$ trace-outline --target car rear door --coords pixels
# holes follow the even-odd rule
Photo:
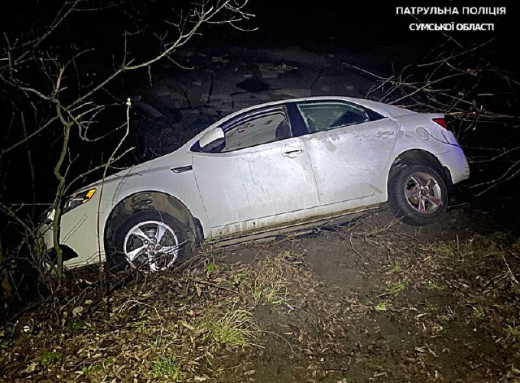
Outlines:
[[[308,130],[308,134],[302,136],[312,165],[321,206],[326,206],[356,200],[348,206],[355,207],[378,202],[385,196],[386,182],[386,173],[388,158],[395,144],[399,126],[397,122],[351,102],[330,100],[299,103],[297,107]]]

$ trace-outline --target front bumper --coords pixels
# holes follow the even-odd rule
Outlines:
[[[97,240],[97,214],[89,212],[86,206],[80,206],[63,214],[61,218],[59,243],[64,253],[64,265],[68,268],[74,268],[98,262],[100,260],[99,254],[104,254],[103,242]],[[38,232],[43,240],[45,248],[49,256],[49,261],[53,262],[55,258],[53,220],[55,215],[53,210],[49,210],[44,219],[38,228]],[[104,261],[104,256],[100,259]]]

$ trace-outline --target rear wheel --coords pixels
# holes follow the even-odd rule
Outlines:
[[[146,273],[155,272],[169,269],[187,255],[190,247],[188,243],[186,227],[175,218],[166,213],[158,211],[139,211],[130,217],[117,228],[114,242],[112,246],[113,250],[109,256],[109,260],[115,269],[122,269],[128,266]]]
[[[447,207],[448,195],[448,190],[445,182],[441,175],[431,167],[426,165],[410,165],[403,168],[396,174],[391,179],[389,183],[389,199],[390,205],[395,214],[405,222],[414,225],[426,225],[438,219],[445,211]]]

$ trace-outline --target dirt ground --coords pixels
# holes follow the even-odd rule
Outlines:
[[[493,266],[480,257],[495,257],[496,246],[504,246],[505,232],[481,233],[484,227],[489,228],[490,219],[480,212],[454,210],[433,226],[418,229],[396,222],[385,208],[368,214],[346,226],[321,230],[313,235],[285,239],[265,248],[255,247],[224,258],[244,261],[244,251],[255,259],[274,254],[288,254],[301,264],[304,281],[286,307],[262,305],[255,307],[255,317],[270,341],[249,363],[241,363],[226,374],[222,381],[245,382],[244,374],[249,370],[256,370],[252,382],[295,382],[312,381],[335,382],[427,382],[431,381],[464,382],[518,381],[518,338],[509,343],[496,331],[508,325],[503,321],[499,327],[488,311],[507,313],[513,327],[518,310],[518,295],[511,301],[503,301],[495,283],[504,278],[502,273],[486,276],[482,271]],[[448,246],[451,250],[444,254],[440,248]],[[517,237],[513,236],[508,239],[518,245]],[[518,261],[518,253],[509,255]],[[518,294],[517,282],[511,281],[514,286]],[[451,254],[452,246],[460,247]],[[475,266],[480,271],[467,269]],[[455,257],[448,261],[442,257]]]

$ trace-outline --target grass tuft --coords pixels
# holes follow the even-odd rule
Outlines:
[[[245,347],[251,344],[254,339],[254,334],[256,326],[253,320],[253,316],[249,311],[243,310],[233,310],[230,311],[210,325],[210,333],[212,338],[218,343],[234,347]]]
[[[178,382],[182,380],[182,373],[178,364],[175,359],[170,357],[160,356],[154,363],[152,369],[154,374],[158,377],[167,377],[169,381],[174,382]]]

